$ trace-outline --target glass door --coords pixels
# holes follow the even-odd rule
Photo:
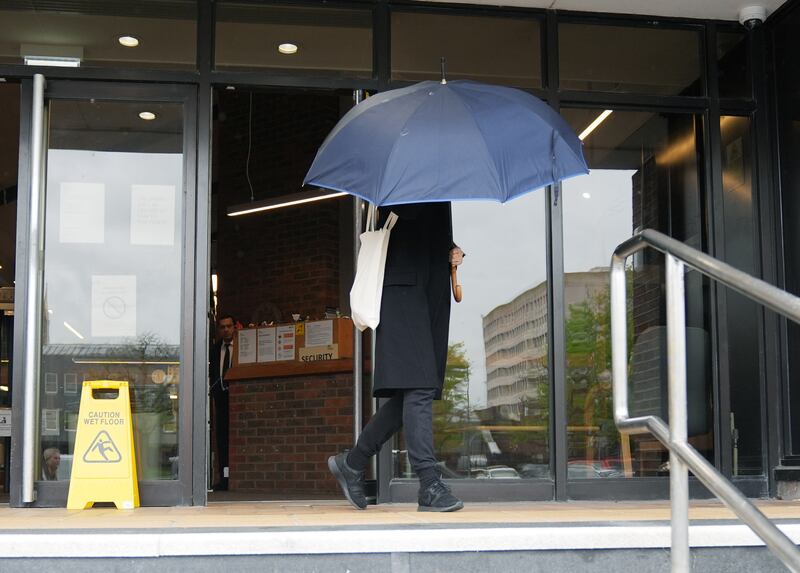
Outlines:
[[[26,283],[26,327],[36,331],[36,336],[26,336],[26,363],[35,365],[34,389],[26,398],[35,403],[33,433],[24,437],[23,476],[32,472],[37,506],[65,505],[73,457],[82,382],[86,380],[122,380],[129,381],[141,505],[176,505],[190,503],[192,478],[191,433],[192,371],[192,326],[193,261],[185,255],[194,242],[195,137],[194,89],[187,87],[48,82],[44,91],[41,133],[43,137],[39,198],[33,191],[30,206],[38,202],[41,231],[38,262],[39,268]],[[31,136],[30,147],[35,152],[36,138]],[[31,222],[37,209],[30,208]]]

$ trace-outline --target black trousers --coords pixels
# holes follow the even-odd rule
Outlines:
[[[404,432],[409,459],[415,473],[419,476],[434,469],[437,462],[434,452],[432,417],[432,406],[437,390],[432,388],[399,390],[385,403],[378,410],[361,432],[355,448],[366,458],[376,454],[384,443],[402,428]]]
[[[214,424],[217,447],[216,463],[219,474],[220,484],[227,485],[227,479],[224,475],[224,468],[229,465],[228,455],[229,441],[229,394],[228,389],[224,390],[219,389],[212,393],[211,398],[214,406],[213,410],[214,416]]]

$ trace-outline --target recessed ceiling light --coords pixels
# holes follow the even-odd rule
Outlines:
[[[589,199],[591,198],[591,194],[587,192],[583,192],[582,195],[583,198],[585,199]]]
[[[141,119],[148,121],[154,120],[156,118],[156,114],[152,112],[147,111],[143,111],[138,114]]]
[[[298,45],[291,43],[283,43],[278,46],[278,51],[283,54],[288,54],[286,55],[295,54],[298,50]]]
[[[136,47],[140,44],[138,38],[131,36],[127,35],[123,35],[118,38],[119,43],[123,46],[128,47]]]

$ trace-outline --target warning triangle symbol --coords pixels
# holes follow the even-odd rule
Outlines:
[[[120,452],[107,431],[104,430],[99,432],[93,440],[83,456],[83,461],[87,463],[117,463],[121,461],[122,457]]]

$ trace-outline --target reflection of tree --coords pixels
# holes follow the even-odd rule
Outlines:
[[[449,345],[446,370],[441,400],[434,402],[434,430],[435,450],[439,456],[444,457],[458,449],[462,443],[462,436],[458,433],[446,431],[454,426],[465,426],[469,420],[469,391],[470,365],[465,354],[464,342]]]
[[[610,294],[608,286],[599,291],[588,293],[583,300],[569,306],[568,317],[565,326],[566,349],[567,353],[568,424],[572,426],[583,426],[585,431],[570,434],[572,438],[568,445],[569,458],[584,457],[591,461],[599,454],[606,456],[619,453],[619,435],[613,422],[613,407],[611,385],[611,345]],[[632,347],[632,308],[628,306],[628,349]],[[598,431],[590,431],[589,427],[599,426]],[[629,272],[628,276],[629,288],[632,276]]]

